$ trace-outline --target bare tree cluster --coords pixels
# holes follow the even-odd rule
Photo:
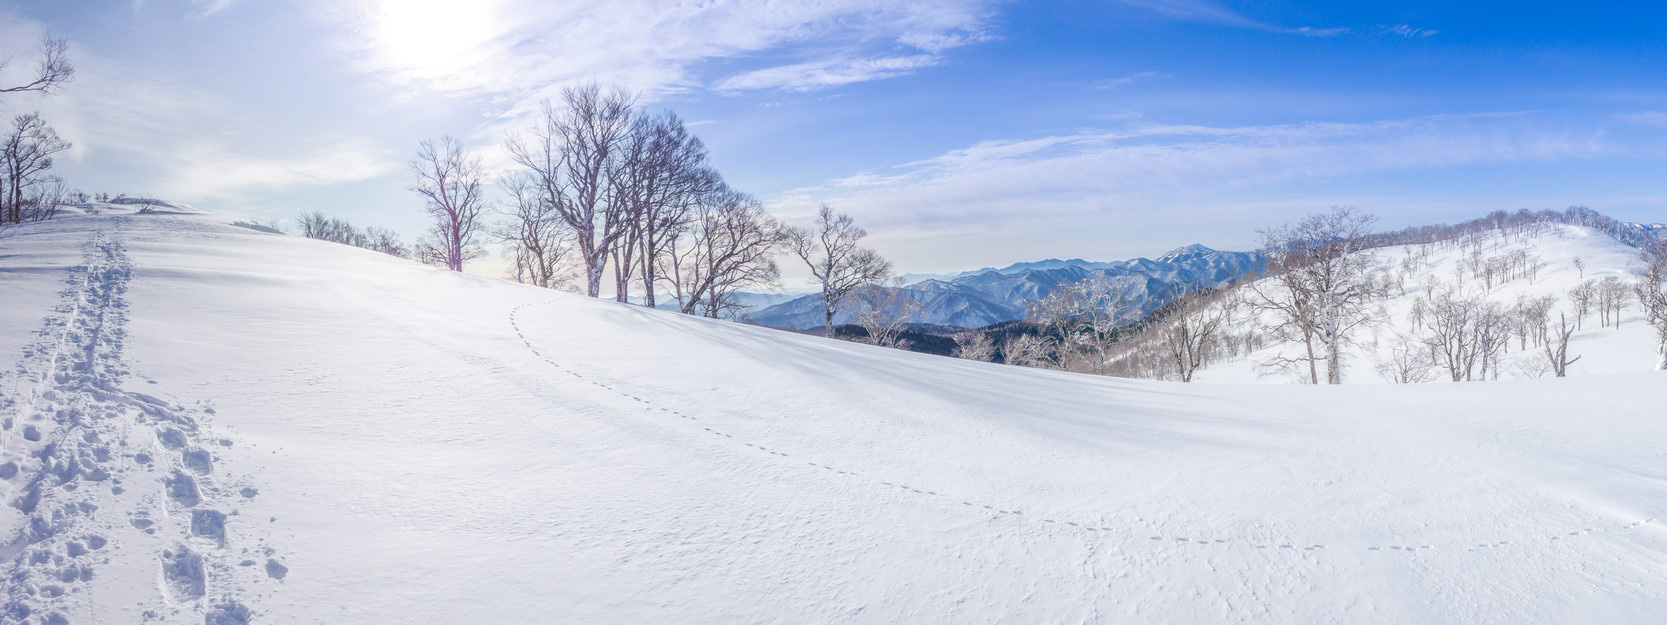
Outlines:
[[[1190,382],[1197,370],[1209,364],[1248,354],[1265,346],[1267,335],[1248,323],[1242,329],[1235,326],[1243,308],[1238,290],[1182,292],[1144,319],[1126,305],[1114,282],[1101,277],[1097,280],[1084,280],[1077,289],[1060,289],[1032,306],[1031,318],[1034,331],[1011,336],[997,349],[992,345],[991,356],[1015,364],[1113,376]],[[983,349],[973,348],[970,353],[983,356]],[[960,338],[962,345],[972,338]],[[968,333],[974,338],[984,333]]]
[[[668,282],[681,312],[717,318],[737,314],[742,306],[734,297],[741,289],[761,286],[770,288],[779,282],[780,270],[774,256],[787,241],[788,232],[778,221],[763,210],[762,205],[755,197],[725,188],[705,196],[693,207],[690,220],[682,226],[678,236],[668,238],[667,248],[659,260],[661,281]]]
[[[72,144],[61,138],[36,112],[15,116],[0,137],[0,201],[0,228],[12,224],[49,219],[66,200],[67,193],[62,180],[50,174],[55,155],[69,149]],[[67,56],[67,41],[49,36],[41,41],[41,56],[32,79],[19,84],[0,85],[0,94],[34,92],[54,94],[72,79],[75,71]],[[0,72],[6,68],[13,59],[0,57]]]
[[[1354,340],[1355,331],[1374,320],[1371,304],[1382,297],[1374,272],[1378,263],[1370,248],[1370,228],[1376,218],[1351,207],[1335,207],[1326,212],[1313,214],[1295,223],[1262,232],[1263,247],[1273,279],[1252,282],[1247,289],[1251,306],[1278,319],[1274,329],[1279,338],[1302,343],[1304,353],[1294,358],[1281,355],[1264,364],[1273,368],[1305,368],[1309,383],[1320,384],[1319,362],[1326,362],[1326,383],[1336,384],[1343,382],[1342,348]]]
[[[1606,276],[1597,282],[1595,289],[1597,306],[1600,318],[1600,325],[1607,327],[1612,325],[1616,328],[1620,328],[1622,312],[1630,300],[1633,291],[1626,282],[1615,276]]]
[[[1485,289],[1490,291],[1496,287],[1517,279],[1528,279],[1531,285],[1545,265],[1541,258],[1526,248],[1517,248],[1501,254],[1485,255],[1480,244],[1481,237],[1467,239],[1471,244],[1469,257],[1461,260],[1461,271],[1468,270],[1472,277],[1481,281]]]
[[[730,188],[710,165],[705,145],[672,112],[650,115],[639,110],[630,94],[589,85],[565,89],[559,102],[545,102],[537,123],[508,139],[505,147],[520,171],[505,188],[516,199],[510,222],[498,235],[515,261],[515,273],[548,287],[568,279],[563,268],[572,259],[586,294],[599,298],[611,264],[615,299],[624,302],[633,290],[641,291],[646,306],[655,306],[661,289],[670,289],[683,312],[716,317],[737,308],[732,296],[739,288],[774,285],[780,274],[773,257],[786,239],[781,224],[764,212],[758,200]]]
[[[65,200],[66,193],[63,180],[49,173],[54,164],[54,156],[70,148],[72,144],[64,140],[35,113],[16,116],[0,138],[0,224],[8,223],[12,224],[49,219]]]
[[[307,238],[323,240],[367,249],[403,258],[411,258],[411,251],[400,239],[397,233],[391,230],[374,227],[360,229],[343,219],[329,217],[320,211],[301,214],[296,220],[301,235]]]
[[[1658,358],[1657,369],[1667,370],[1667,241],[1644,248],[1641,254],[1645,266],[1640,280],[1636,286],[1635,293],[1645,313],[1646,319],[1656,330]]]
[[[499,184],[510,198],[510,205],[502,211],[507,218],[490,229],[489,234],[501,245],[504,258],[509,261],[508,277],[518,282],[546,288],[564,288],[577,278],[577,273],[569,263],[576,247],[571,228],[556,214],[554,205],[543,200],[532,177],[523,173],[502,179]]]
[[[1456,289],[1437,284],[1413,304],[1421,317],[1422,341],[1429,351],[1431,361],[1440,369],[1444,369],[1452,381],[1487,379],[1490,373],[1496,378],[1500,374],[1499,355],[1508,345],[1508,340],[1514,331],[1514,321],[1507,306],[1478,295],[1467,295]]]
[[[1119,285],[1105,274],[1096,275],[1061,287],[1031,305],[1030,320],[1048,328],[1057,341],[1053,348],[1053,362],[1060,369],[1101,374],[1107,374],[1112,361],[1112,346],[1118,339],[1126,307]]]
[[[1166,317],[1158,328],[1160,342],[1168,359],[1175,368],[1175,375],[1182,382],[1191,382],[1196,370],[1210,361],[1214,351],[1222,347],[1220,340],[1235,315],[1236,301],[1231,295],[1225,296],[1209,293],[1193,293],[1182,297],[1173,304],[1174,312]]]
[[[990,363],[994,358],[996,353],[996,347],[993,340],[989,334],[984,332],[974,331],[965,333],[956,337],[956,345],[953,355],[958,358]]]
[[[1656,243],[1655,235],[1586,207],[1574,206],[1561,211],[1553,210],[1532,211],[1524,209],[1513,212],[1495,211],[1484,217],[1459,223],[1410,227],[1395,231],[1372,234],[1370,243],[1373,247],[1443,243],[1449,243],[1491,232],[1499,232],[1508,237],[1531,237],[1544,233],[1548,226],[1559,224],[1574,225],[1592,228],[1607,234],[1628,245],[1640,248]]]

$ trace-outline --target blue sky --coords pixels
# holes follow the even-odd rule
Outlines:
[[[1667,221],[1667,41],[1657,30],[1667,11],[1647,4],[1319,3],[1122,0],[1044,2],[825,0],[818,3],[475,0],[167,0],[66,2],[0,3],[0,46],[18,57],[10,71],[26,70],[33,39],[48,31],[68,37],[81,74],[64,94],[48,100],[26,97],[0,100],[0,113],[38,108],[78,145],[61,172],[73,186],[92,191],[152,194],[219,212],[278,219],[315,209],[416,235],[423,220],[404,165],[420,139],[451,134],[500,164],[503,132],[524,124],[538,100],[580,80],[616,84],[640,93],[646,107],[673,109],[694,124],[726,178],[792,221],[825,201],[860,218],[878,249],[905,271],[947,271],[1049,257],[1110,259],[1156,254],[1195,240],[1221,249],[1251,246],[1255,229],[1335,204],[1359,205],[1393,226],[1465,219],[1496,209],[1590,206],[1626,220]]]

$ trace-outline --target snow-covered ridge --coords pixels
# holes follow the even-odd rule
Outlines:
[[[1275,622],[1654,623],[1667,604],[1656,564],[1667,558],[1661,449],[1667,427],[1652,411],[1667,399],[1662,373],[1639,373],[1462,385],[1322,387],[1158,383],[1076,375],[928,356],[644,309],[434,269],[355,248],[232,227],[210,216],[99,214],[26,225],[0,244],[0,352],[19,363],[0,378],[6,459],[19,459],[19,473],[0,480],[0,531],[8,542],[60,517],[63,528],[4,560],[7,590],[35,621],[200,623],[715,622],[922,623],[1067,622],[1164,623]],[[88,268],[119,268],[120,298],[88,297],[123,316],[119,326],[58,325],[67,287]],[[49,471],[23,426],[69,441],[110,477]],[[35,343],[90,346],[94,374],[45,377]],[[174,468],[198,484],[195,507],[171,497]],[[190,529],[199,508],[225,513],[218,536]],[[28,514],[15,505],[38,474],[43,503]],[[92,408],[95,420],[43,406],[42,400]],[[196,427],[178,450],[162,426],[183,430],[182,416]],[[49,573],[86,566],[92,575],[67,584]],[[27,390],[42,379],[65,390],[50,397]],[[208,472],[194,470],[193,447],[209,451]],[[54,503],[90,503],[53,518]],[[167,407],[166,420],[137,405]]]
[[[1418,343],[1426,331],[1414,309],[1419,300],[1433,295],[1432,289],[1473,295],[1509,308],[1537,298],[1553,298],[1549,316],[1554,322],[1561,313],[1575,329],[1570,344],[1570,358],[1580,358],[1567,369],[1570,376],[1594,375],[1654,370],[1657,359],[1654,331],[1635,299],[1622,306],[1618,322],[1605,321],[1594,309],[1581,314],[1569,292],[1580,284],[1611,279],[1628,286],[1638,281],[1638,250],[1592,228],[1569,225],[1549,225],[1525,233],[1490,231],[1443,244],[1394,246],[1371,250],[1382,267],[1380,278],[1391,278],[1399,286],[1389,298],[1375,306],[1375,321],[1365,326],[1345,353],[1346,383],[1386,383],[1390,380],[1380,373],[1398,351]],[[1197,380],[1219,382],[1293,382],[1302,376],[1265,367],[1280,355],[1296,354],[1298,344],[1274,342],[1200,370]],[[1543,345],[1532,333],[1513,332],[1488,379],[1538,378],[1549,375]],[[1529,261],[1533,268],[1488,279],[1478,276],[1474,264],[1515,254]],[[1237,324],[1237,332],[1265,335],[1274,318],[1266,315]],[[1448,379],[1444,372],[1432,371],[1425,381],[1435,382]]]

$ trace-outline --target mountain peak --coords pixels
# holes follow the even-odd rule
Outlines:
[[[1213,249],[1198,243],[1195,243],[1174,249],[1165,254],[1156,260],[1163,262],[1171,262],[1180,258],[1193,255],[1212,253],[1217,251]]]

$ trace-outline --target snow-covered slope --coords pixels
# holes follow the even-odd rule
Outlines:
[[[0,352],[19,363],[3,377],[3,460],[18,467],[0,480],[5,621],[87,623],[998,623],[1654,623],[1667,608],[1667,459],[1666,376],[1646,373],[1461,385],[1322,387],[1148,383],[999,366],[858,345],[608,303],[419,266],[364,250],[227,226],[214,216],[104,215],[25,226],[0,245]]]
[[[1418,264],[1419,269],[1404,279],[1405,292],[1395,292],[1356,337],[1358,344],[1344,350],[1346,383],[1387,383],[1377,371],[1378,364],[1388,359],[1401,337],[1417,340],[1423,331],[1416,327],[1411,312],[1416,300],[1427,295],[1432,279],[1451,289],[1463,275],[1463,293],[1480,295],[1509,308],[1521,297],[1555,296],[1557,300],[1549,318],[1555,323],[1560,312],[1575,326],[1577,313],[1567,292],[1582,281],[1613,277],[1631,285],[1637,280],[1638,251],[1595,229],[1568,225],[1547,225],[1537,234],[1507,234],[1495,230],[1481,235],[1482,256],[1500,256],[1522,249],[1543,264],[1537,273],[1495,283],[1490,288],[1468,270],[1459,270],[1472,253],[1453,245],[1431,246],[1427,260]],[[1570,376],[1647,371],[1654,369],[1657,359],[1655,335],[1635,297],[1622,310],[1619,327],[1603,325],[1595,312],[1588,314],[1570,340],[1569,358],[1580,358],[1567,369]],[[1301,344],[1272,344],[1246,356],[1208,366],[1197,373],[1196,381],[1289,383],[1300,378],[1300,373],[1273,371],[1261,365],[1281,353],[1289,357],[1298,353]],[[1515,336],[1507,343],[1497,378],[1507,379],[1547,375],[1544,350],[1530,341],[1526,350]],[[1383,247],[1374,252],[1387,271],[1395,271],[1408,256],[1418,254],[1424,245]],[[1443,370],[1430,381],[1449,380]],[[1271,316],[1255,321],[1266,325],[1275,322]]]

